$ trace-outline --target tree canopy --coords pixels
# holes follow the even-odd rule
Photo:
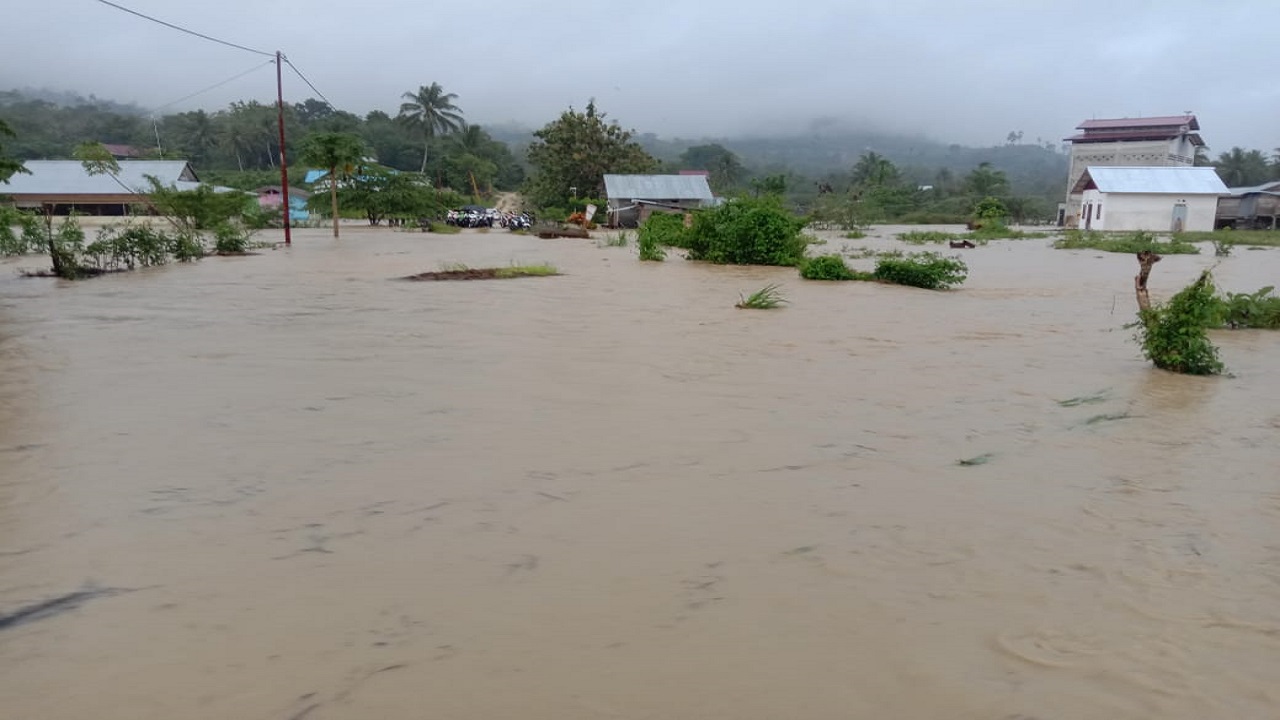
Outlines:
[[[658,164],[633,138],[633,131],[625,130],[615,121],[605,122],[605,113],[598,113],[593,100],[582,113],[569,108],[557,119],[534,133],[536,139],[528,148],[528,158],[535,172],[525,187],[535,203],[546,206],[567,204],[571,196],[599,197],[604,194],[603,175],[651,172]]]
[[[420,86],[416,92],[404,92],[403,97],[406,101],[401,105],[398,118],[419,132],[423,139],[423,154],[420,172],[426,173],[429,151],[434,137],[457,131],[463,124],[462,111],[452,102],[457,99],[457,94],[445,93],[440,84],[434,82],[428,86]]]
[[[306,137],[302,143],[301,161],[306,164],[327,169],[332,209],[333,237],[339,238],[339,224],[338,187],[341,179],[350,175],[363,159],[365,151],[364,143],[358,136],[348,133],[316,133]]]
[[[13,138],[15,134],[11,128],[2,120],[0,120],[0,183],[8,183],[9,178],[13,175],[19,173],[29,173],[20,161],[8,155],[4,147],[3,139],[7,137]]]

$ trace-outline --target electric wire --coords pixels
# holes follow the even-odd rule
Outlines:
[[[310,88],[316,95],[334,111],[338,113],[338,110],[295,65],[285,56],[284,61]]]
[[[133,15],[206,40],[252,53],[274,58],[276,54],[259,50],[223,40],[185,28],[139,12],[107,0],[96,0],[101,3]]]
[[[156,107],[148,111],[148,115],[153,115],[157,112],[164,109],[183,102],[209,91],[216,89],[269,65],[274,64],[274,59],[264,63],[259,63],[247,70],[200,90],[168,103]]]

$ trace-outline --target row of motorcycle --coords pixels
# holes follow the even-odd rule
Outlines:
[[[452,210],[447,213],[445,219],[446,224],[465,228],[498,227],[514,230],[527,229],[531,228],[535,219],[531,213],[515,213],[505,212],[492,208],[465,208],[460,210]]]

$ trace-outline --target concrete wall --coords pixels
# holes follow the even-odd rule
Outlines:
[[[1096,230],[1170,232],[1173,228],[1175,205],[1186,204],[1186,219],[1183,231],[1209,231],[1214,229],[1218,197],[1214,195],[1193,195],[1114,193],[1102,193],[1096,190],[1086,190],[1081,197],[1082,211],[1090,211],[1088,220],[1082,218],[1078,227]]]
[[[1071,194],[1071,190],[1089,165],[1110,167],[1127,166],[1144,167],[1191,166],[1195,148],[1185,135],[1171,140],[1142,141],[1100,142],[1095,143],[1081,142],[1072,143],[1064,223],[1068,227],[1075,227],[1078,219],[1080,228],[1085,226],[1080,216],[1082,199],[1080,194]]]

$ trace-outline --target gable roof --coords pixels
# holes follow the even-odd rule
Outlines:
[[[89,175],[79,160],[55,160],[51,161],[25,161],[24,166],[31,174],[15,174],[6,185],[0,185],[0,193],[14,195],[121,195],[125,191],[109,174]],[[200,182],[186,160],[167,161],[119,161],[119,180],[137,193],[146,192],[150,187],[145,176],[154,176],[165,186],[173,185],[181,189],[193,189]]]
[[[1232,187],[1228,189],[1229,193],[1233,196],[1241,196],[1246,194],[1257,193],[1275,194],[1280,192],[1280,181],[1272,181],[1254,186]]]
[[[1064,139],[1071,142],[1107,142],[1157,140],[1169,140],[1185,136],[1194,145],[1203,147],[1204,143],[1198,132],[1200,128],[1195,115],[1188,115],[1086,120],[1076,127],[1084,132]]]
[[[646,200],[701,200],[710,204],[714,198],[705,175],[613,175],[607,174],[603,176],[607,196],[613,199]]]
[[[1095,119],[1084,121],[1075,127],[1082,130],[1092,130],[1167,127],[1176,127],[1187,126],[1188,130],[1196,131],[1201,130],[1195,115],[1186,115],[1106,119]]]
[[[1073,188],[1073,192],[1081,192],[1087,189],[1096,189],[1104,193],[1182,194],[1187,195],[1201,194],[1226,195],[1230,192],[1212,167],[1116,167],[1088,166]]]

